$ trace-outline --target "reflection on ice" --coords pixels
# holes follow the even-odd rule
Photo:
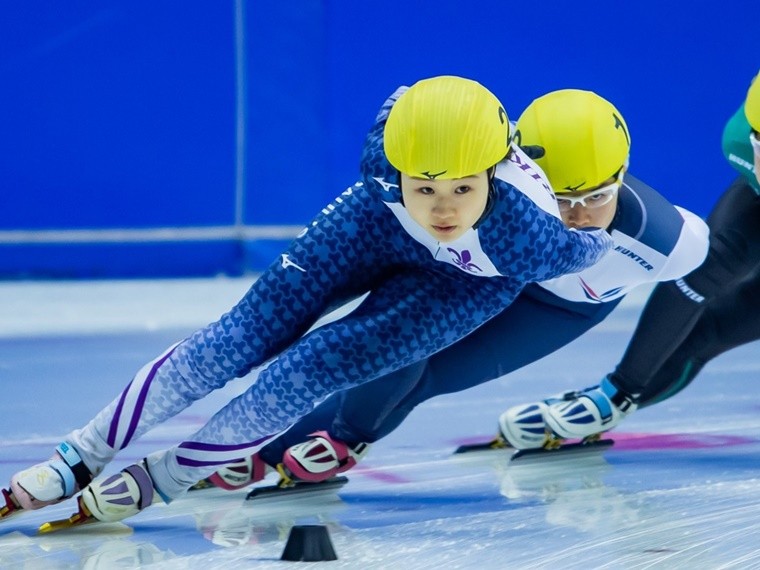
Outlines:
[[[548,459],[543,463],[535,462],[524,464],[518,462],[507,464],[500,475],[500,494],[513,501],[538,499],[546,505],[546,522],[551,525],[572,528],[585,532],[601,527],[620,529],[627,527],[638,520],[636,506],[619,491],[604,483],[604,475],[613,469],[600,452],[586,455],[578,455],[565,458],[560,457]]]

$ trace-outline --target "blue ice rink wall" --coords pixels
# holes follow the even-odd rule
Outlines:
[[[383,0],[262,1],[258,0],[111,0],[71,2],[29,0],[0,2],[0,207],[0,278],[185,276],[244,273],[263,269],[313,215],[355,179],[362,140],[384,98],[398,85],[437,74],[458,74],[477,79],[495,91],[515,119],[530,100],[550,90],[569,87],[591,89],[612,100],[625,116],[633,136],[631,171],[681,205],[705,216],[734,174],[721,156],[720,134],[726,120],[738,106],[760,64],[756,42],[760,4],[743,0],[679,2],[613,0],[516,2],[489,0],[479,2]]]

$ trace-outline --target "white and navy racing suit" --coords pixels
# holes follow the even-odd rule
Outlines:
[[[702,220],[690,212],[672,205],[660,194],[631,175],[626,173],[619,195],[617,210],[608,231],[614,242],[613,249],[595,265],[580,272],[529,285],[509,307],[462,340],[427,359],[400,370],[383,379],[334,395],[261,451],[262,458],[271,465],[280,462],[285,449],[304,440],[315,431],[324,430],[334,437],[352,445],[362,442],[373,442],[394,430],[419,403],[438,395],[463,390],[499,377],[548,355],[579,337],[606,317],[629,292],[640,285],[669,281],[680,278],[702,263],[708,248],[708,228]]]

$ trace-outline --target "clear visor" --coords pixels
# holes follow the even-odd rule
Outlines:
[[[558,206],[560,211],[565,212],[571,210],[575,205],[579,204],[585,208],[598,208],[606,205],[613,200],[622,184],[622,170],[615,181],[605,186],[573,196],[565,194],[557,194],[556,197]]]

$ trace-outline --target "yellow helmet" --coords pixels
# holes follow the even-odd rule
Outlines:
[[[759,74],[753,79],[748,91],[745,102],[745,115],[751,127],[754,131],[760,131],[760,80],[758,80]]]
[[[630,147],[630,136],[625,122],[619,111],[609,102],[593,92],[573,89],[566,89],[552,92],[534,100],[519,118],[516,126],[515,141],[519,146],[543,146],[544,154],[535,160],[544,171],[556,193],[567,193],[596,187],[620,171],[628,159]]]
[[[454,76],[441,76],[418,81],[401,95],[391,109],[384,130],[384,149],[388,160],[396,169],[410,176],[433,179],[455,179],[479,173],[493,166],[506,156],[509,144],[509,122],[506,112],[498,99],[488,90],[477,82]]]

